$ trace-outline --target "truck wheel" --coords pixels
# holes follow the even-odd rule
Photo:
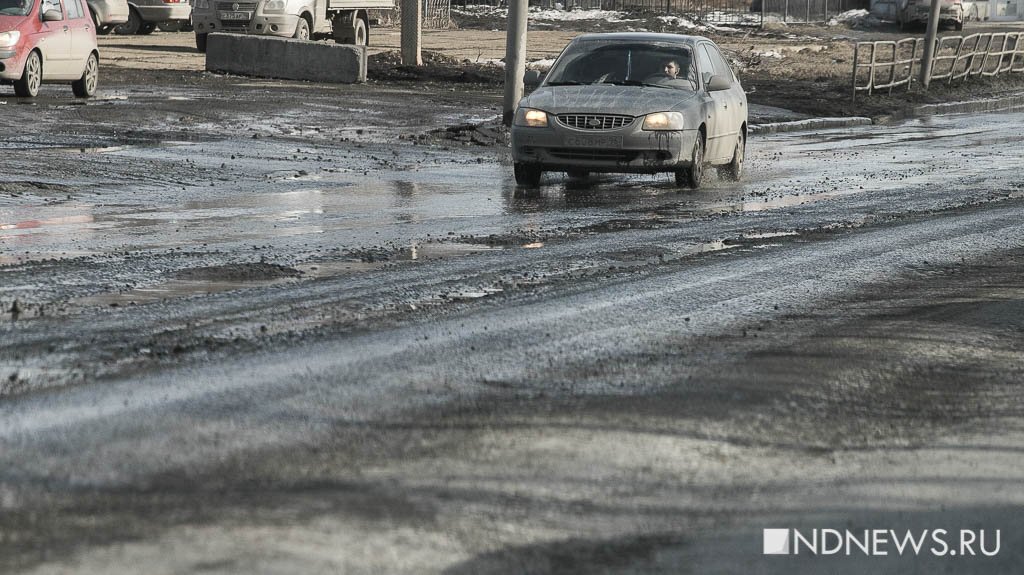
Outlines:
[[[198,51],[206,54],[207,48],[207,41],[208,33],[198,33],[198,31],[195,35],[196,45]]]
[[[368,43],[368,31],[366,23],[362,18],[356,18],[354,24],[354,39],[353,44],[357,46],[366,46]]]
[[[297,24],[296,29],[292,37],[299,40],[310,40],[310,30],[308,22],[305,18],[300,17]]]

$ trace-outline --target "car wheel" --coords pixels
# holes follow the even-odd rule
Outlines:
[[[514,174],[517,185],[533,188],[538,188],[542,174],[542,170],[538,165],[516,162],[514,165]]]
[[[76,97],[83,98],[91,97],[95,94],[98,84],[98,77],[99,73],[98,64],[98,60],[95,53],[89,55],[82,77],[78,80],[72,83],[73,92]]]
[[[105,36],[110,34],[114,30],[115,26],[107,25],[102,26],[98,26],[96,29],[96,34],[100,36]]]
[[[134,35],[139,33],[139,31],[143,24],[140,16],[135,8],[130,8],[127,22],[118,26],[114,30],[116,34],[123,35]]]
[[[196,46],[198,51],[204,53],[207,51],[207,45],[208,33],[195,33]]]
[[[310,40],[310,30],[308,22],[305,18],[299,18],[293,37],[294,39],[303,40]]]
[[[14,87],[16,95],[20,97],[33,97],[37,96],[40,88],[42,75],[42,64],[38,51],[32,50],[26,59],[23,73],[20,79],[14,81]]]
[[[692,154],[690,167],[675,171],[675,181],[677,186],[688,186],[693,189],[698,189],[703,179],[704,165],[704,140],[703,133],[698,132],[694,145]]]
[[[729,164],[719,169],[719,175],[724,178],[734,181],[739,181],[742,176],[743,165],[745,157],[745,138],[743,133],[740,132],[732,160]]]
[[[589,171],[585,170],[573,169],[575,170],[567,170],[567,174],[571,179],[582,180],[586,180],[589,175]]]
[[[157,23],[143,23],[139,29],[138,34],[143,35],[147,35],[151,34],[155,31],[157,27]]]

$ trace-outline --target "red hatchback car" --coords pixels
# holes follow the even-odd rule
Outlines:
[[[99,59],[94,24],[84,0],[0,0],[0,83],[13,84],[16,94],[23,97],[36,97],[43,82],[70,82],[76,97],[89,97],[95,94],[98,85]]]

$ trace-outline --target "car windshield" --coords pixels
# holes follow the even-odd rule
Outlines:
[[[32,0],[0,0],[0,15],[21,16],[25,16],[30,12],[32,5]]]
[[[602,40],[582,40],[570,44],[556,62],[548,74],[545,82],[547,86],[593,84],[639,85],[672,89],[697,90],[696,75],[691,51],[688,46],[670,43],[644,43]]]

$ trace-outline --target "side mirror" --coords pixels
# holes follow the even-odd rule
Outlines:
[[[707,82],[707,91],[711,92],[716,91],[728,90],[731,86],[730,80],[724,76],[720,75],[714,75]]]
[[[48,9],[43,14],[43,21],[60,21],[64,19],[60,11],[53,9]]]
[[[524,85],[532,88],[537,86],[541,83],[542,79],[542,74],[536,70],[526,70],[524,77]]]

